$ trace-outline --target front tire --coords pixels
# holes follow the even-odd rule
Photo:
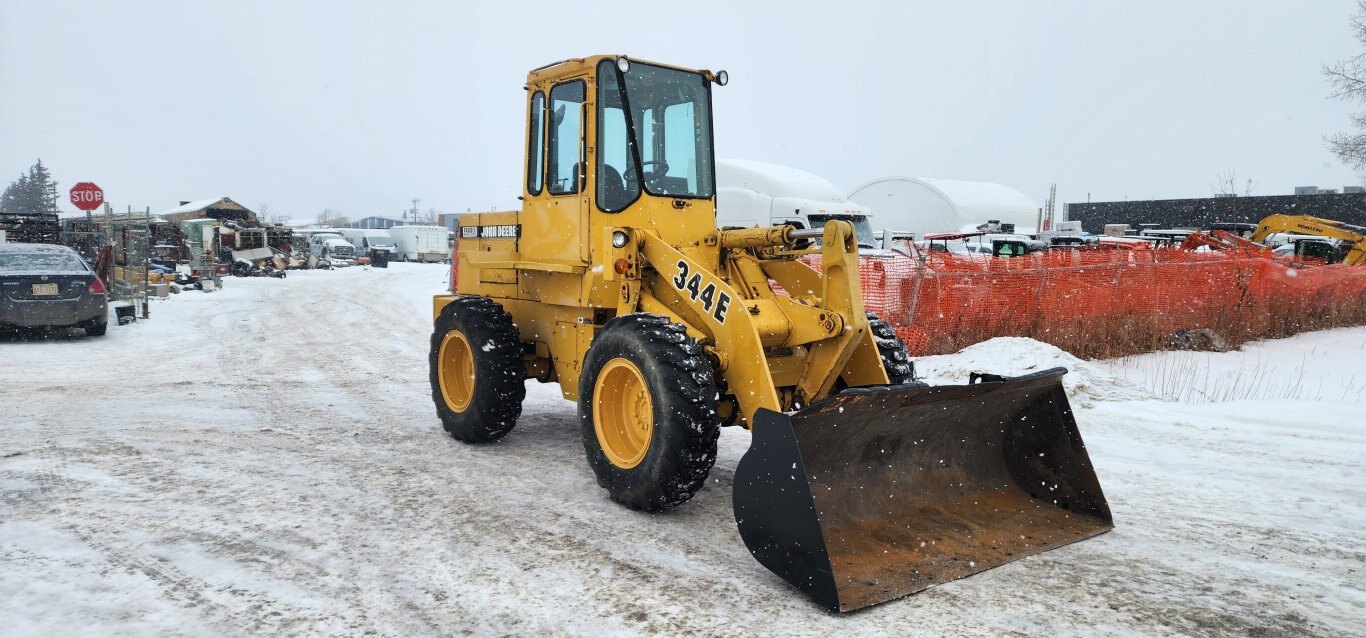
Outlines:
[[[460,297],[447,304],[435,321],[429,357],[429,374],[433,400],[444,428],[453,438],[469,443],[485,443],[500,439],[514,427],[525,397],[524,372],[519,334],[509,314],[497,303],[482,297]]]
[[[660,315],[632,314],[609,320],[588,350],[579,384],[579,416],[586,455],[600,486],[607,489],[612,499],[634,510],[657,511],[673,508],[689,500],[703,484],[716,459],[719,422],[713,370],[701,346],[683,328]]]

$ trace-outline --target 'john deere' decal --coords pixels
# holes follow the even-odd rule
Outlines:
[[[473,239],[475,238],[488,239],[516,238],[520,237],[520,225],[515,224],[511,225],[461,226],[459,236],[463,239]]]

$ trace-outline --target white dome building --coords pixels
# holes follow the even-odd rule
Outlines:
[[[887,177],[872,181],[854,190],[849,196],[849,200],[872,209],[878,229],[913,232],[919,238],[931,233],[974,232],[978,226],[992,220],[1015,224],[1015,233],[1036,234],[1040,209],[1039,205],[1022,192],[1002,184],[923,178]]]

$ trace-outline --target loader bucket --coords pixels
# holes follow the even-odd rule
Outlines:
[[[1027,556],[1102,533],[1113,527],[1111,515],[1081,439],[1060,380],[1067,370],[1057,368],[1021,377],[975,376],[969,385],[932,387],[920,384],[849,389],[790,415],[760,409],[754,422],[752,444],[736,468],[733,502],[738,529],[748,549],[761,564],[833,610],[848,611],[894,599]]]

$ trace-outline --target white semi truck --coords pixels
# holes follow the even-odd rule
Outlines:
[[[884,229],[875,228],[870,209],[850,201],[842,190],[824,178],[793,168],[765,162],[729,159],[716,159],[717,228],[767,226],[790,224],[806,228],[819,228],[831,219],[843,219],[854,225],[861,252],[878,251],[887,244],[883,244]]]

